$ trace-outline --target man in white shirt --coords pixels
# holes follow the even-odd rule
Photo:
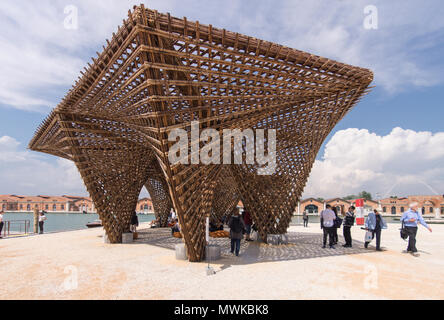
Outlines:
[[[320,215],[321,229],[323,229],[323,247],[321,248],[326,248],[326,244],[327,236],[328,234],[329,240],[329,246],[331,249],[335,249],[333,244],[334,222],[335,218],[336,220],[336,216],[332,209],[331,210],[331,205],[327,204],[326,209],[321,212]]]

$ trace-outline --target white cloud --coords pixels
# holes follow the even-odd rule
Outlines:
[[[381,196],[444,193],[444,133],[418,132],[395,128],[387,135],[380,136],[365,129],[350,128],[336,133],[326,145],[322,159],[316,160],[303,195],[304,198],[312,196],[325,198],[355,194],[363,190],[370,191],[374,196],[378,191]],[[21,144],[14,138],[4,135],[0,140],[0,194],[64,194],[87,195],[87,191],[73,162],[63,159],[21,149]],[[141,196],[148,196],[146,190],[142,190]]]
[[[2,71],[0,75],[0,104],[11,106],[18,109],[43,112],[47,112],[58,104],[65,94],[75,81],[96,51],[102,51],[102,45],[106,44],[105,39],[110,39],[112,34],[127,16],[128,9],[141,1],[114,1],[111,5],[109,1],[55,1],[44,0],[40,1],[26,1],[25,10],[22,3],[11,1],[0,1],[0,28],[2,32],[0,36],[2,47],[0,51],[0,60],[2,64]],[[69,30],[64,28],[65,13],[64,7],[71,4],[77,5],[79,17],[77,30]],[[159,3],[158,7],[162,8],[165,6]]]
[[[53,159],[49,156],[21,149],[20,144],[16,139],[8,136],[0,137],[0,194],[22,194],[33,195],[40,194],[59,195],[63,194],[86,195],[88,194],[78,171],[73,162],[61,158]]]
[[[369,191],[374,195],[379,192],[381,196],[417,194],[444,194],[444,133],[417,132],[396,127],[388,135],[380,136],[365,129],[358,129],[354,128],[338,131],[326,145],[322,160],[316,160],[306,187],[303,197],[313,196],[326,198],[358,193],[363,190]]]
[[[146,2],[146,6],[163,12],[170,11],[173,16],[186,16],[190,19],[244,33],[345,62],[369,68],[375,71],[375,84],[383,87],[390,92],[396,92],[402,88],[430,86],[442,83],[444,78],[440,71],[443,65],[438,46],[444,30],[444,7],[439,0],[429,0],[426,6],[413,0],[401,2],[378,0],[372,2],[379,10],[379,30],[367,30],[363,29],[364,9],[369,3],[365,0],[348,1],[292,0],[283,0],[277,3],[268,1],[252,1],[154,0]],[[127,11],[142,0],[101,0],[93,1],[81,0],[63,1],[44,0],[40,1],[26,1],[26,5],[16,1],[0,1],[0,34],[2,70],[0,74],[0,104],[33,111],[46,111],[57,104],[95,52],[100,51],[102,46],[127,16]],[[78,30],[67,30],[63,28],[65,6],[72,4],[78,7]]]

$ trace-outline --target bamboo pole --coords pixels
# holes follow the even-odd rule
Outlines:
[[[36,234],[40,231],[38,230],[39,226],[39,209],[35,208],[34,211],[34,223],[33,228],[34,233],[36,233]]]

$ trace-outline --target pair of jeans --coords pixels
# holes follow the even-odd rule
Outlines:
[[[323,246],[326,246],[327,239],[327,235],[329,239],[329,245],[330,247],[333,246],[334,240],[334,227],[323,227]]]
[[[376,248],[378,250],[380,249],[381,235],[381,229],[379,228],[380,229],[371,230],[372,234],[372,239],[374,239],[376,235]],[[370,242],[365,242],[365,248],[367,248]]]
[[[416,227],[409,227],[405,226],[406,231],[407,229],[408,239],[408,246],[407,251],[413,252],[417,252],[416,243],[416,236],[418,228]]]
[[[5,222],[0,222],[0,238],[1,236],[2,231],[4,223]]]
[[[345,239],[345,245],[350,246],[352,246],[351,228],[350,226],[349,226],[344,226],[343,229],[343,235]]]
[[[231,253],[234,253],[234,251],[237,257],[239,254],[240,248],[240,244],[241,240],[239,239],[231,239]]]
[[[304,219],[303,218],[304,227],[308,227],[308,218]]]
[[[43,234],[44,232],[44,227],[43,229],[44,223],[45,222],[41,221],[39,222],[39,226],[40,232],[38,233]]]

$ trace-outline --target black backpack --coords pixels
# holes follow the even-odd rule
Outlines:
[[[343,220],[342,218],[338,217],[334,220],[334,227],[336,228],[340,228],[342,224]]]
[[[240,219],[240,217],[233,217],[232,220],[231,225],[230,227],[233,232],[238,233],[242,232],[242,225]]]

